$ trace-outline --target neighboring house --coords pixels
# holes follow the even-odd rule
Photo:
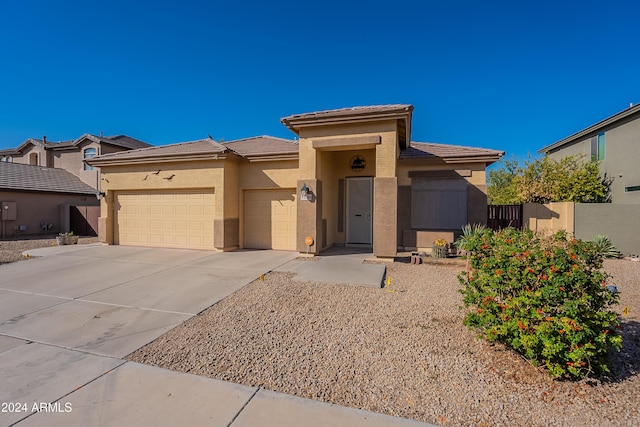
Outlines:
[[[72,216],[74,212],[70,206],[95,206],[99,205],[95,189],[81,181],[76,175],[62,169],[51,168],[6,162],[0,162],[0,198],[2,237],[14,237],[22,235],[30,235],[50,233],[55,234],[72,230]],[[81,234],[89,235],[97,233],[85,231],[86,225]],[[86,213],[86,208],[81,210]]]
[[[640,159],[640,105],[633,106],[555,143],[541,149],[538,153],[543,153],[556,160],[572,155],[583,156],[587,159],[600,161],[600,169],[602,173],[613,179],[610,189],[612,202],[618,204],[640,204],[640,169],[637,164]]]
[[[465,223],[485,223],[487,210],[485,168],[503,155],[503,151],[436,144],[410,142],[413,106],[409,105],[385,105],[342,109],[289,116],[280,120],[301,139],[294,141],[265,136],[220,143],[209,139],[102,155],[86,161],[91,165],[101,168],[103,197],[101,207],[100,240],[113,244],[227,250],[250,248],[293,250],[315,254],[328,247],[339,245],[370,247],[377,257],[394,257],[399,249],[430,248],[436,237],[444,237],[451,242]]]
[[[125,135],[111,136],[107,137],[85,134],[74,140],[59,142],[48,142],[45,135],[42,140],[29,138],[17,148],[0,150],[0,161],[64,169],[79,177],[82,181],[95,189],[99,189],[99,171],[84,163],[85,159],[94,157],[98,155],[140,148],[151,147],[146,143]]]

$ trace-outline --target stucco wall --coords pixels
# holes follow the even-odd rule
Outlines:
[[[599,204],[563,202],[559,203],[539,204],[524,204],[523,209],[523,223],[525,227],[544,235],[550,235],[562,229],[574,234],[576,238],[589,241],[597,235],[605,235],[609,237],[617,248],[624,254],[640,254],[640,231],[637,226],[637,219],[640,215],[640,204],[615,204],[603,203]]]
[[[449,164],[437,160],[431,161],[412,159],[399,160],[397,169],[399,190],[398,197],[397,245],[402,248],[414,249],[415,248],[429,248],[433,241],[431,233],[412,230],[411,223],[411,179],[409,172],[457,171],[468,182],[467,195],[467,223],[475,223],[486,224],[487,202],[486,172],[484,163],[471,163]],[[458,230],[455,232],[442,234],[449,240],[454,241]]]
[[[345,216],[346,212],[346,179],[352,177],[374,177],[376,170],[376,149],[364,149],[362,150],[336,151],[319,152],[322,165],[321,173],[323,185],[322,219],[326,222],[326,235],[327,239],[325,243],[327,247],[337,244],[345,244],[346,220]],[[365,161],[365,168],[360,171],[351,170],[351,159],[357,155],[364,157]],[[340,216],[343,222],[342,232],[337,228]],[[342,202],[338,198],[342,196]],[[338,185],[342,185],[341,190]]]
[[[554,202],[556,203],[540,204],[528,203],[523,205],[523,227],[531,230],[542,235],[550,235],[560,230],[565,230],[570,233],[574,233],[574,202]]]
[[[262,189],[285,188],[295,188],[298,175],[298,160],[280,160],[278,161],[257,161],[253,162],[243,161],[239,162],[239,189]]]
[[[95,196],[89,195],[74,195],[59,193],[11,192],[4,191],[0,193],[0,201],[5,202],[16,202],[17,206],[17,219],[14,221],[5,221],[5,233],[7,237],[11,237],[21,235],[39,235],[44,233],[41,228],[41,222],[45,221],[53,224],[53,228],[47,234],[57,235],[59,232],[68,231],[68,213],[66,216],[62,210],[65,205],[92,206],[98,206],[98,201]],[[16,229],[21,225],[27,225],[26,231],[20,232]]]
[[[395,179],[397,156],[398,158],[397,125],[396,120],[385,120],[377,122],[357,123],[301,128],[300,133],[300,155],[298,178],[298,184],[313,182],[320,190],[312,187],[319,199],[313,205],[301,207],[299,201],[298,241],[303,240],[307,232],[318,242],[315,252],[332,245],[345,243],[345,231],[338,231],[339,216],[345,212],[338,212],[341,203],[338,198],[340,193],[344,198],[344,191],[338,188],[340,180],[350,176],[391,177]],[[365,170],[358,172],[351,171],[349,161],[355,154],[363,154],[367,160]],[[373,216],[374,239],[388,221],[384,221],[385,212]],[[317,149],[312,145],[332,142],[336,142],[331,146]],[[395,216],[395,211],[388,214]],[[395,229],[390,233],[395,236]]]
[[[37,165],[47,167],[47,154],[44,148],[36,145],[29,145],[22,153],[12,156],[12,162],[20,164],[31,164],[31,159],[30,161],[31,154],[37,154],[38,157],[37,161]]]
[[[100,144],[93,142],[87,142],[72,150],[59,150],[53,151],[53,167],[67,170],[80,178],[85,183],[93,188],[97,188],[98,172],[97,170],[91,170],[85,171],[83,162],[84,158],[84,150],[88,148],[94,148],[97,150],[97,154],[100,154]]]
[[[575,236],[580,239],[585,240],[592,240],[595,235],[605,235],[609,237],[614,245],[625,255],[636,254],[640,254],[640,231],[637,226],[640,215],[640,204],[575,204]]]
[[[391,164],[378,171],[379,175],[395,176],[395,161],[397,156],[396,121],[387,121],[318,127],[304,128],[300,130],[300,139],[299,146],[300,158],[299,179],[314,178],[321,176],[316,174],[317,162],[313,141],[329,140],[338,137],[351,138],[356,139],[360,137],[380,136],[380,144],[375,146],[377,160],[376,164],[385,159],[391,159]],[[344,146],[343,150],[366,149],[375,148],[373,146],[355,147]],[[339,147],[326,151],[340,151]]]
[[[109,207],[114,205],[113,194],[118,191],[129,190],[153,190],[204,189],[215,189],[215,208],[213,220],[224,220],[224,177],[223,160],[212,160],[208,161],[174,162],[126,165],[102,167],[101,189],[109,196],[101,203],[100,239],[109,243],[113,243],[113,226],[114,212],[110,211]]]

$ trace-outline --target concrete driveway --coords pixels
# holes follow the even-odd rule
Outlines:
[[[265,273],[282,267],[285,272],[294,267],[282,266],[298,256],[292,252],[266,251],[242,251],[227,253],[96,245],[44,248],[28,252],[40,258],[0,266],[0,426],[17,424],[21,426],[118,425],[154,426],[160,425],[229,426],[367,426],[425,426],[417,422],[325,403],[126,361],[123,357],[146,344]]]
[[[50,255],[0,266],[0,403],[16,402],[27,403],[30,416],[33,403],[53,402],[123,364],[122,358],[259,277],[296,257],[296,253],[279,251],[241,251],[230,253],[114,246],[79,247],[68,251],[52,248],[30,251],[34,255]],[[10,424],[25,417],[25,412],[2,412],[0,407],[0,425]]]

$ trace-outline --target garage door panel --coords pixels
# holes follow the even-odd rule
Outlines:
[[[215,196],[212,190],[179,190],[167,192],[140,191],[122,192],[116,193],[116,204],[119,208],[115,220],[115,239],[117,244],[202,249],[213,249],[213,215],[215,211]]]
[[[246,191],[244,197],[244,248],[268,249],[295,250],[296,228],[296,207],[295,190],[256,190]]]

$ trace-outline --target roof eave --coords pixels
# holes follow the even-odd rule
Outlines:
[[[397,110],[378,112],[373,112],[353,113],[341,115],[337,115],[326,117],[299,117],[291,116],[282,118],[281,123],[298,135],[300,128],[306,127],[330,125],[357,122],[363,122],[400,119],[405,118],[410,118],[413,108],[411,105]]]
[[[405,157],[401,157],[400,160],[410,160],[423,161],[428,160],[436,162],[443,162],[449,164],[474,163],[485,163],[488,165],[500,160],[504,156],[505,152],[500,152],[500,153],[484,155],[462,156],[449,157],[443,156],[434,156],[436,155],[420,157],[419,156]]]
[[[43,190],[22,188],[6,187],[0,187],[0,190],[5,191],[11,192],[12,191],[17,192],[40,193],[66,194],[75,195],[95,195],[97,190],[77,191],[70,191],[50,189]]]
[[[270,154],[254,155],[242,156],[250,162],[275,161],[284,160],[299,160],[299,153],[287,153],[283,154],[280,153],[276,154]]]
[[[592,133],[600,131],[602,129],[614,124],[619,121],[627,118],[637,113],[640,113],[640,104],[638,104],[620,112],[584,129],[550,145],[546,146],[536,152],[539,154],[545,154],[577,141]]]
[[[174,154],[170,155],[159,155],[155,156],[149,155],[136,157],[120,158],[103,158],[97,157],[85,160],[85,162],[91,166],[103,167],[104,166],[115,166],[135,164],[156,163],[179,162],[198,160],[223,160],[227,158],[227,153],[191,153],[187,154],[179,155]]]

